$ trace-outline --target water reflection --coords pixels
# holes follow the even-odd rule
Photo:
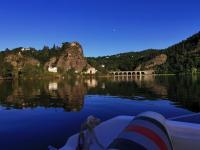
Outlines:
[[[150,97],[152,96],[149,96],[152,95],[152,94],[156,96],[156,95],[159,96],[154,98],[166,98],[168,91],[167,93],[167,88],[163,85],[156,82],[157,79],[159,79],[155,76],[134,76],[130,77],[124,76],[116,76],[115,78],[114,76],[112,80],[116,82],[125,82],[123,81],[130,82],[134,82],[132,83],[136,84],[136,89],[147,90],[150,92],[151,92],[151,94],[148,96],[148,93],[146,96],[144,95],[146,97]],[[140,94],[136,92],[135,95]]]
[[[77,82],[80,84],[71,83],[60,81],[37,81],[37,82],[29,80],[30,81],[6,81],[0,84],[0,88],[1,92],[0,97],[1,105],[9,109],[11,108],[15,108],[19,109],[26,108],[43,107],[50,108],[50,107],[55,108],[64,108],[66,112],[67,111],[80,111],[83,106],[84,96],[86,92],[85,86],[84,86],[82,82]]]
[[[99,85],[95,88],[91,89],[89,89],[88,93],[91,94],[96,94],[116,96],[125,97],[130,99],[139,100],[155,100],[166,99],[175,102],[174,104],[178,107],[183,107],[195,112],[199,112],[200,110],[200,76],[149,76],[137,77],[117,76],[107,80],[101,81]]]
[[[58,83],[56,82],[50,82],[49,85],[49,91],[54,91],[58,90]]]
[[[135,100],[156,100],[167,99],[174,102],[179,107],[184,107],[188,109],[196,112],[200,111],[200,80],[199,76],[155,76],[133,77],[125,77],[117,77],[106,79],[79,79],[74,81],[72,80],[68,81],[64,80],[46,81],[34,81],[30,80],[14,81],[4,81],[0,80],[0,105],[8,109],[14,108],[18,109],[29,108],[41,107],[50,108],[62,108],[66,111],[79,111],[83,108],[84,104],[84,95],[106,95],[124,97]]]
[[[95,88],[98,84],[97,80],[93,78],[92,79],[88,79],[84,81],[87,83],[87,87],[91,88]]]

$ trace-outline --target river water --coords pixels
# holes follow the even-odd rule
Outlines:
[[[70,136],[76,133],[80,130],[80,126],[90,114],[104,121],[119,115],[136,115],[142,112],[149,111],[159,112],[168,118],[200,112],[200,76],[146,76],[144,77],[115,77],[107,79],[103,78],[97,79],[91,78],[87,79],[65,80],[32,80],[4,81],[0,80],[0,149],[7,150],[38,150],[46,149],[50,145],[57,147],[62,147]]]

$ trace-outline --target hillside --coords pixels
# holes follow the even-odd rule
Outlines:
[[[168,57],[167,62],[163,65],[158,67],[158,71],[163,72],[171,72],[175,73],[184,72],[193,72],[197,69],[199,72],[200,70],[200,32],[196,34],[185,40],[166,49],[165,48],[165,53]]]
[[[111,70],[148,70],[153,69],[158,73],[188,73],[200,71],[200,32],[179,43],[169,47],[165,49],[158,50],[154,49],[151,49],[139,52],[132,52],[119,54],[110,56],[98,57],[88,57],[88,63],[93,66],[94,66],[99,70],[103,72],[105,72]]]
[[[124,70],[122,71],[129,70],[135,70],[138,66],[147,61],[151,60],[151,59],[156,57],[156,56],[160,55],[160,51],[159,50],[155,50],[151,49],[150,50],[146,50],[141,52],[135,52],[123,53],[115,55],[110,56],[96,57],[88,57],[87,59],[89,64],[93,66],[98,70],[102,71],[111,70]],[[106,67],[101,67],[104,66]]]
[[[10,50],[8,49],[4,51],[0,52],[0,78],[5,77],[13,77],[15,78],[27,76],[29,77],[38,76],[42,77],[49,74],[48,70],[49,66],[51,68],[55,68],[56,66],[58,74],[65,74],[68,72],[80,72],[82,71],[89,66],[85,57],[84,56],[82,47],[79,43],[75,42],[70,43],[66,42],[60,47],[54,45],[52,48],[50,48],[46,46],[41,50],[37,50],[33,48],[24,48],[20,47],[15,49]]]
[[[23,48],[21,47],[10,50],[8,49],[0,52],[0,78],[5,77],[13,77],[17,78],[21,76],[44,76],[49,74],[48,69],[50,67],[54,68],[56,67],[58,71],[58,74],[63,74],[75,72],[81,72],[91,66],[95,67],[98,71],[102,73],[106,73],[109,71],[120,70],[124,71],[129,70],[155,70],[156,73],[195,73],[200,71],[200,32],[179,43],[164,49],[159,50],[155,49],[150,49],[139,52],[135,52],[123,53],[110,56],[98,57],[88,57],[87,60],[84,56],[82,46],[77,42],[68,43],[70,42],[63,43],[61,47],[54,45],[51,49],[47,46],[40,50],[33,48]]]

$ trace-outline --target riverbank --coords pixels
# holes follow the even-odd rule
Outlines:
[[[40,80],[57,79],[67,79],[74,78],[72,79],[81,78],[104,78],[119,77],[123,77],[128,76],[126,77],[131,77],[131,75],[119,75],[103,74],[90,75],[82,74],[66,74],[50,73],[46,73],[42,75],[26,76],[22,76],[17,78],[15,77],[4,77],[0,76],[0,80],[7,80],[24,79],[28,79],[32,80],[36,79]],[[178,74],[172,73],[166,74],[168,73],[160,74],[138,75],[132,75],[132,77],[137,76],[135,77],[142,76],[140,77],[151,76],[171,76],[188,75],[200,75],[200,72],[199,72],[195,74],[189,73],[182,73]]]

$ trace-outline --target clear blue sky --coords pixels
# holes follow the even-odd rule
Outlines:
[[[87,56],[96,56],[109,55],[123,52],[141,50],[149,48],[164,48],[184,39],[200,30],[200,0],[0,0],[0,50],[4,50],[6,48],[13,48],[21,46],[26,47],[32,47],[41,48],[45,45],[61,44],[62,42],[69,41],[78,41],[83,45],[85,54]]]

